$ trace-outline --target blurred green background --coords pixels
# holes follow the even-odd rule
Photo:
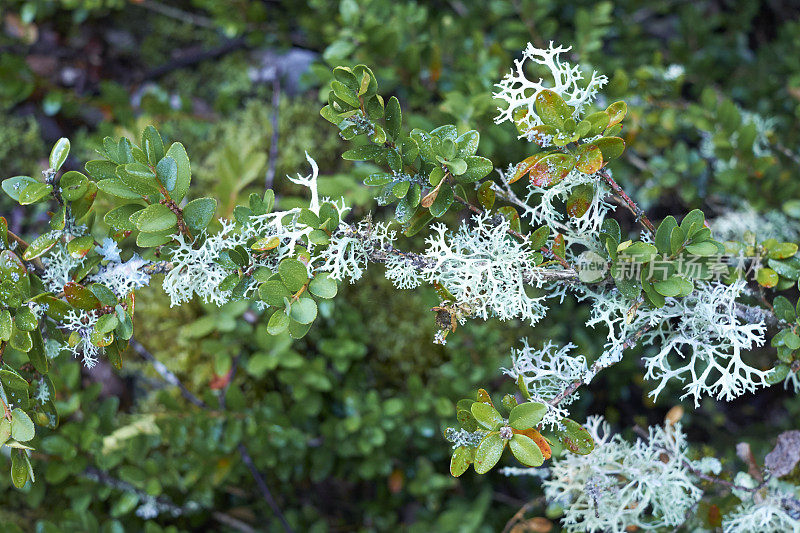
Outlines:
[[[616,178],[657,219],[701,207],[710,217],[732,207],[780,211],[787,200],[800,198],[798,142],[800,107],[800,5],[790,0],[558,1],[539,0],[398,2],[391,0],[226,0],[1,0],[0,9],[0,178],[41,172],[53,141],[69,136],[73,147],[66,169],[79,169],[106,135],[136,135],[145,124],[155,123],[167,141],[179,140],[189,149],[195,179],[191,197],[217,196],[224,217],[239,202],[273,182],[279,205],[290,205],[301,191],[283,176],[307,171],[305,150],[320,164],[322,194],[346,198],[357,216],[385,216],[360,181],[372,168],[340,160],[344,144],[318,113],[334,66],[365,63],[374,70],[384,94],[400,98],[407,126],[428,128],[449,123],[481,132],[481,153],[502,168],[531,154],[509,123],[494,127],[492,89],[528,42],[571,45],[570,59],[611,79],[600,105],[627,100],[626,156],[612,165]],[[588,310],[567,299],[535,330],[515,322],[471,322],[449,337],[447,347],[431,345],[435,326],[430,308],[438,302],[432,290],[395,291],[376,266],[356,285],[343,287],[306,338],[269,337],[260,313],[243,302],[218,308],[198,303],[170,309],[157,284],[137,294],[136,339],[213,409],[201,410],[188,403],[131,349],[119,373],[105,363],[90,372],[62,356],[52,375],[59,395],[60,428],[41,437],[34,461],[39,480],[19,492],[0,477],[2,531],[272,531],[281,528],[236,450],[243,442],[290,523],[299,531],[499,531],[520,506],[542,495],[535,478],[507,479],[500,474],[448,476],[449,448],[441,430],[454,422],[454,402],[479,386],[498,392],[514,387],[500,372],[518,338],[577,343],[585,354],[598,354],[606,333],[584,329]],[[698,450],[708,445],[733,462],[732,441],[746,440],[762,454],[800,414],[800,401],[779,386],[732,403],[705,402],[697,411],[688,403],[683,420]],[[680,395],[677,387],[654,406],[634,355],[582,392],[574,414],[602,413],[623,427],[659,422]],[[4,196],[0,208],[12,230],[30,238],[46,227],[45,213],[21,209]],[[558,517],[539,500],[533,514]],[[775,356],[766,349],[760,356],[767,365]],[[423,235],[403,246],[421,246]],[[226,409],[217,408],[222,390]]]

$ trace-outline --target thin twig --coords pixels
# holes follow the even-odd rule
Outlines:
[[[572,382],[560,393],[549,402],[552,406],[556,406],[567,397],[576,391],[581,385],[585,383],[584,379],[577,379]],[[640,328],[627,338],[619,348],[620,352],[631,347],[635,346],[641,336],[650,329],[650,325],[648,324]],[[604,369],[614,365],[622,359],[622,353],[619,360],[611,362],[604,362],[600,359],[591,366],[590,371],[592,377]]]
[[[268,168],[265,179],[265,189],[271,189],[274,181],[278,156],[279,128],[279,111],[281,91],[280,78],[280,73],[276,66],[274,77],[272,83],[272,99],[271,103],[273,108],[271,118],[272,134],[270,147]]]
[[[205,410],[210,410],[209,406],[186,388],[181,381],[137,341],[131,338],[131,344],[142,357],[152,364],[161,377],[168,383],[178,387],[185,398],[193,404]],[[243,443],[239,443],[238,448],[239,453],[255,481],[263,497],[281,523],[286,533],[294,533],[292,529],[273,497],[263,477],[256,467],[249,453]],[[224,401],[221,400],[220,404],[224,406]],[[232,371],[236,370],[235,366]]]
[[[252,476],[255,480],[261,492],[263,497],[271,508],[280,521],[284,529],[288,533],[293,533],[293,530],[287,521],[274,499],[264,479],[256,467],[244,444],[240,442],[237,448],[245,464],[250,471]]]
[[[143,358],[149,362],[164,381],[171,385],[178,387],[183,397],[196,406],[205,409],[209,409],[208,405],[186,388],[183,384],[164,364],[159,361],[140,343],[136,340],[132,338],[130,342],[131,347]]]
[[[644,212],[625,192],[610,175],[606,169],[602,169],[600,172],[601,179],[606,183],[617,196],[621,198],[627,208],[633,213],[638,223],[639,221],[650,233],[655,234],[656,228]]]

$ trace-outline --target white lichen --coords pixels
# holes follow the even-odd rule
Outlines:
[[[588,417],[585,425],[595,442],[595,450],[589,455],[565,454],[552,460],[549,479],[542,481],[546,497],[564,507],[563,527],[566,532],[606,532],[623,533],[633,527],[645,530],[655,530],[674,527],[684,522],[687,513],[703,493],[691,478],[687,465],[685,436],[679,424],[663,427],[649,427],[649,438],[630,443],[618,435],[611,436],[608,424],[599,416]]]
[[[492,96],[506,102],[507,108],[497,108],[500,114],[494,119],[497,124],[507,121],[515,122],[514,118],[516,110],[523,109],[527,112],[524,118],[516,121],[528,128],[542,124],[542,120],[538,115],[535,108],[535,97],[542,89],[549,89],[557,93],[566,103],[574,108],[573,117],[577,120],[583,112],[585,107],[593,101],[598,90],[608,82],[607,77],[594,71],[588,81],[584,83],[580,67],[561,60],[561,54],[569,51],[572,47],[553,46],[552,41],[547,49],[539,49],[528,43],[521,60],[515,60],[513,69],[495,86],[499,89]],[[529,78],[525,71],[527,61],[534,66],[538,65],[549,71],[551,81],[540,77],[537,82]]]

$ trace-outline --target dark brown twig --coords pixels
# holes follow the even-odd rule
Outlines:
[[[600,173],[601,178],[624,203],[625,206],[633,213],[638,223],[639,221],[650,233],[655,234],[656,228],[646,215],[643,209],[636,204],[615,181],[608,172],[607,169],[602,169]]]
[[[273,497],[265,480],[256,467],[252,458],[243,443],[239,443],[238,450],[242,459],[255,481],[263,497],[281,523],[286,533],[294,533],[292,529]],[[131,344],[136,351],[146,360],[151,363],[160,376],[168,383],[178,387],[183,397],[193,404],[205,410],[210,410],[209,406],[185,387],[181,381],[138,342],[132,339]],[[220,405],[224,405],[223,400]]]

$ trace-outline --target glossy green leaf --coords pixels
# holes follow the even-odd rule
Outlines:
[[[509,442],[509,446],[514,457],[526,466],[535,467],[541,466],[544,462],[544,456],[541,450],[534,440],[524,435],[518,434],[514,434]]]
[[[49,165],[51,169],[58,171],[65,161],[70,151],[70,141],[66,138],[61,137],[56,143],[51,150],[49,158]]]
[[[487,435],[482,439],[475,452],[474,463],[475,471],[479,474],[484,474],[492,469],[496,465],[500,458],[504,449],[506,443],[496,431]]]
[[[450,464],[450,472],[453,477],[458,477],[464,473],[469,467],[473,458],[473,450],[465,446],[458,446],[453,452]]]
[[[524,402],[513,408],[509,416],[509,425],[513,428],[519,430],[523,430],[534,427],[539,423],[547,412],[547,405],[536,402]]]
[[[136,226],[140,231],[149,233],[167,231],[174,227],[177,223],[177,215],[164,204],[151,204],[141,211],[136,219]]]
[[[212,198],[205,197],[193,200],[186,205],[183,209],[183,218],[188,227],[195,232],[203,230],[209,225],[213,218],[217,205],[217,201]]]
[[[470,411],[480,425],[485,428],[491,430],[497,429],[503,421],[503,418],[497,410],[489,404],[481,402],[476,402],[471,405]]]

